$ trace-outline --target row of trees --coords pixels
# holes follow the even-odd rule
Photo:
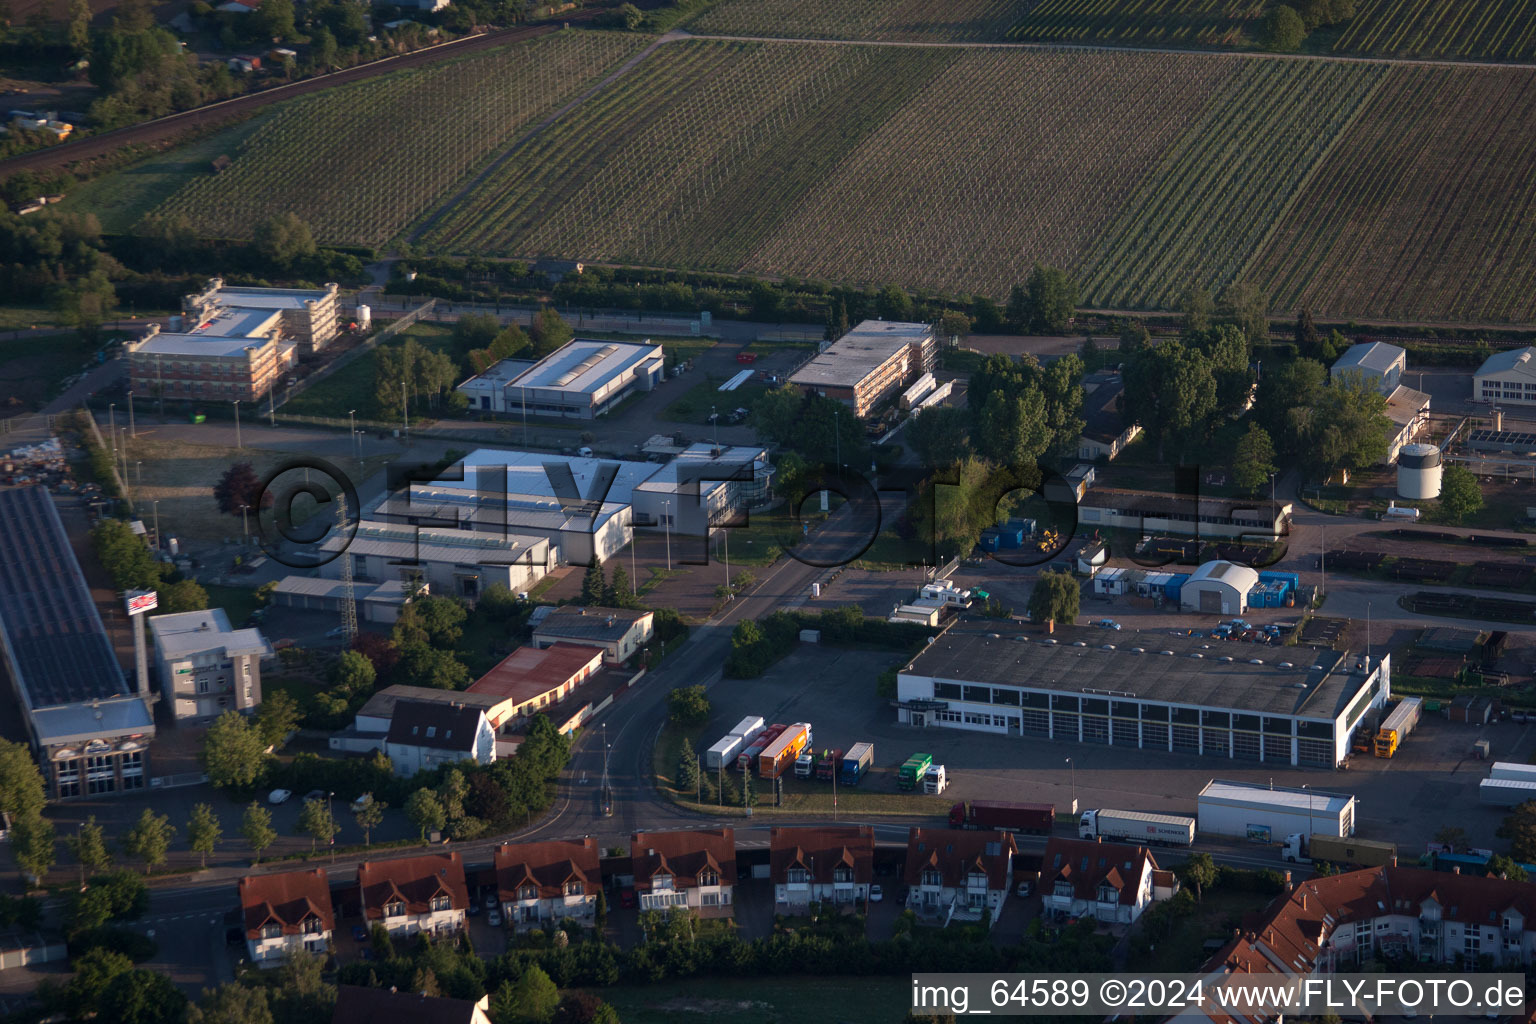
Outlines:
[[[165,614],[208,609],[210,600],[205,589],[192,578],[167,579],[177,573],[169,564],[155,560],[144,540],[121,520],[104,518],[92,529],[92,539],[98,558],[112,579],[116,588],[121,590],[144,589],[158,591],[158,612]]]
[[[1340,25],[1355,16],[1355,0],[1302,0],[1297,5],[1279,4],[1271,7],[1260,24],[1259,41],[1264,48],[1277,52],[1292,52],[1300,48],[1308,34],[1318,29]]]
[[[637,592],[622,564],[615,564],[610,575],[605,570],[602,560],[595,555],[584,572],[579,600],[583,605],[625,608],[635,608],[641,605]]]

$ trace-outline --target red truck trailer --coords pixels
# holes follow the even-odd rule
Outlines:
[[[767,727],[756,739],[739,754],[736,763],[739,770],[743,772],[750,772],[757,765],[759,757],[763,750],[772,744],[785,729],[785,725],[776,723]]]
[[[952,806],[949,813],[949,824],[951,828],[999,830],[1019,833],[1050,834],[1054,825],[1055,810],[1053,805],[991,802],[965,801]]]
[[[844,753],[841,749],[824,749],[815,763],[815,778],[819,781],[832,781],[838,772]]]

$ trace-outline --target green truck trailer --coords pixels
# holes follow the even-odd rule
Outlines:
[[[899,770],[897,779],[898,789],[909,790],[920,788],[924,776],[933,762],[932,755],[925,753],[916,753],[907,759]]]

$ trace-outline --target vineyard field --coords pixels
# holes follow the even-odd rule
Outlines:
[[[1007,35],[1011,40],[1061,43],[1230,48],[1249,46],[1255,27],[1267,9],[1266,0],[1024,0]]]
[[[1002,40],[1016,16],[1015,0],[953,0],[944,4],[929,0],[811,0],[725,0],[689,22],[688,30],[700,34],[817,39],[850,39],[917,42],[952,41],[970,42]]]
[[[1332,49],[1339,53],[1361,53],[1387,56],[1536,61],[1536,0],[1356,0],[1356,15],[1342,29]]]
[[[1529,170],[1536,161],[1536,70],[1399,67],[1329,156],[1256,259],[1249,275],[1269,290],[1280,308],[1308,308],[1323,314],[1478,322],[1530,322],[1536,319],[1536,184]]]
[[[246,237],[254,224],[278,212],[292,211],[308,222],[321,242],[379,245],[389,240],[468,172],[504,147],[521,131],[553,113],[645,46],[647,39],[617,33],[565,32],[300,98],[274,109],[228,153],[233,163],[221,173],[195,176],[156,208],[157,214],[186,216],[200,233],[217,237]]]

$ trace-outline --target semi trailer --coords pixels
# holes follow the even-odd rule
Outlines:
[[[839,783],[846,786],[857,786],[872,767],[874,748],[872,743],[861,741],[848,750],[841,760]]]
[[[1038,804],[965,801],[952,805],[949,814],[949,827],[976,830],[997,830],[1019,833],[1050,834],[1055,822],[1055,805]]]
[[[1182,816],[1110,809],[1091,809],[1083,812],[1079,824],[1080,838],[1122,840],[1152,845],[1189,846],[1194,842],[1196,819]]]
[[[1361,868],[1397,865],[1397,849],[1394,843],[1318,834],[1295,833],[1286,837],[1283,849],[1283,860],[1302,864],[1319,862]]]

